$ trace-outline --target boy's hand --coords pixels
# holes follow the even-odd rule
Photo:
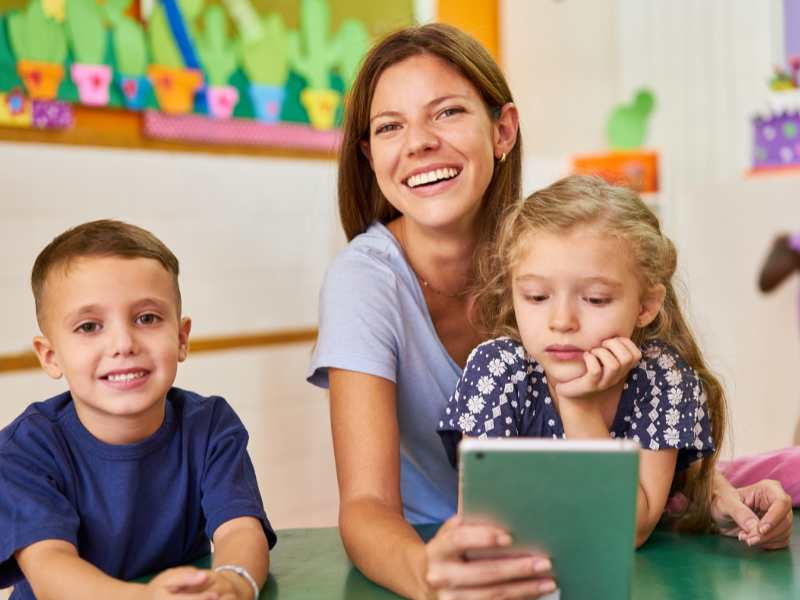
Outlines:
[[[253,590],[243,577],[231,571],[222,571],[218,572],[208,571],[209,579],[209,590],[217,593],[219,600],[257,600],[253,598]]]
[[[221,600],[221,596],[217,591],[210,589],[212,573],[192,567],[177,567],[163,572],[148,583],[146,588],[148,600]]]
[[[594,348],[584,353],[586,373],[581,376],[569,381],[557,384],[555,388],[559,396],[563,398],[578,399],[590,398],[595,394],[606,390],[623,381],[629,372],[638,362],[641,358],[641,351],[629,338],[617,337],[604,340],[599,347]]]

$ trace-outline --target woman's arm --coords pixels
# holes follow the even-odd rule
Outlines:
[[[549,576],[550,562],[531,556],[509,559],[467,562],[462,558],[466,549],[500,547],[510,544],[508,533],[489,525],[465,525],[456,517],[450,520],[426,546],[403,516],[400,489],[400,441],[396,410],[395,384],[383,378],[344,370],[330,369],[331,421],[340,497],[339,527],[345,548],[352,561],[368,578],[406,597],[418,599],[433,598],[437,591],[449,590],[449,597],[488,598],[502,589],[505,598],[537,597],[554,586]]]

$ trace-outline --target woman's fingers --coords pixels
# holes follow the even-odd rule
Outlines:
[[[549,560],[542,556],[529,555],[521,557],[486,559],[459,562],[453,561],[436,563],[428,566],[427,583],[436,590],[451,589],[477,588],[520,580],[550,578],[552,566]]]
[[[496,527],[484,525],[470,525],[460,524],[450,527],[444,531],[440,531],[428,544],[428,552],[429,560],[444,560],[463,559],[466,550],[497,548],[509,547],[512,540],[508,533]]]
[[[487,586],[479,588],[460,590],[445,590],[438,593],[438,600],[492,600],[501,599],[508,600],[537,599],[556,590],[555,582],[551,579],[543,579],[512,582],[497,586]]]

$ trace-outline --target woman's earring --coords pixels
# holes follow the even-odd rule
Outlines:
[[[498,161],[499,163],[503,163],[506,159],[507,153],[503,152],[501,156],[499,157]]]

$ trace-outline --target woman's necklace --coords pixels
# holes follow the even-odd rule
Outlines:
[[[442,291],[431,285],[426,279],[421,276],[412,264],[407,248],[406,232],[405,227],[405,220],[403,219],[400,224],[400,237],[399,242],[407,263],[423,288],[429,290],[435,294],[444,297],[452,299],[460,299],[467,295],[469,289],[463,289],[455,293],[450,293]]]

